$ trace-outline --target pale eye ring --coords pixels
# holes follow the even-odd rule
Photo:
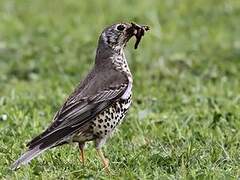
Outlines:
[[[121,24],[117,26],[117,30],[122,31],[125,29],[125,25]]]

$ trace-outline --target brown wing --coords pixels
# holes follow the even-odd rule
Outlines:
[[[115,70],[101,71],[97,73],[93,70],[87,77],[72,94],[67,100],[62,107],[56,114],[54,118],[54,121],[43,133],[36,137],[30,142],[27,145],[30,149],[40,144],[40,149],[60,143],[65,140],[77,131],[83,130],[92,120],[95,116],[109,106],[123,95],[126,89],[128,84],[128,80],[126,76],[119,72]]]

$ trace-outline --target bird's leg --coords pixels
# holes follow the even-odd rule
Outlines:
[[[109,174],[110,171],[109,164],[109,160],[106,158],[105,157],[101,149],[97,149],[97,153],[101,160],[104,165],[104,169],[106,169]]]
[[[84,152],[84,145],[86,144],[82,143],[78,143],[80,151],[80,158],[83,165],[85,165]]]

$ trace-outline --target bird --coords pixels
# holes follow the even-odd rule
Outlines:
[[[86,142],[93,141],[95,145],[96,151],[102,162],[105,169],[109,171],[109,161],[105,156],[102,149],[107,140],[121,123],[127,112],[132,102],[132,93],[133,79],[123,50],[130,39],[135,35],[137,42],[136,40],[135,48],[137,48],[139,42],[145,31],[149,30],[148,26],[139,25],[135,23],[116,23],[105,28],[102,32],[99,38],[95,58],[95,62],[93,67],[84,79],[79,84],[57,112],[53,118],[53,121],[48,128],[39,135],[32,139],[27,145],[28,150],[19,157],[11,166],[11,170],[17,170],[22,165],[28,164],[31,160],[47,150],[64,144],[77,143],[80,150],[80,157],[83,165],[85,161],[84,156],[84,149]]]

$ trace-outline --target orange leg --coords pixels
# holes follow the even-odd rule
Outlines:
[[[79,144],[80,154],[80,158],[83,165],[85,165],[84,151],[84,144],[79,143],[78,146]]]
[[[107,172],[110,173],[109,162],[110,161],[106,158],[105,157],[101,149],[97,149],[97,153],[101,160],[104,166],[104,170],[105,168]]]

